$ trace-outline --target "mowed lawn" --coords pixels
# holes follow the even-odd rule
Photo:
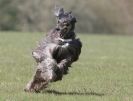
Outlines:
[[[79,34],[78,37],[80,37],[83,44],[82,52],[78,61],[73,64],[70,70],[68,75],[64,76],[63,80],[55,83],[51,83],[47,89],[42,93],[27,93],[23,91],[26,84],[31,78],[34,72],[35,68],[35,62],[31,55],[31,51],[36,47],[37,41],[39,41],[43,35],[42,33],[28,33],[6,32],[0,32],[0,101],[133,101],[133,36],[107,35],[95,35],[97,34],[89,35]]]

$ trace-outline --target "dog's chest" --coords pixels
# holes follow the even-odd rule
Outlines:
[[[68,48],[69,46],[69,44],[68,43],[64,43],[66,44],[62,45],[55,49],[53,56],[55,60],[56,58],[57,62],[59,62],[64,59],[68,57],[69,57],[70,53]]]

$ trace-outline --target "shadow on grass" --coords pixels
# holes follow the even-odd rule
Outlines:
[[[86,96],[93,96],[91,95],[96,96],[104,96],[106,94],[102,93],[90,92],[84,91],[86,92],[76,91],[68,92],[64,92],[53,90],[47,90],[42,93],[45,93],[58,95],[79,95],[83,96],[81,95]]]

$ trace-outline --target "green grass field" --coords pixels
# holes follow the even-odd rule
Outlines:
[[[43,35],[39,33],[28,33],[6,32],[1,32],[0,35],[0,101],[133,101],[133,36],[107,35],[79,35],[83,43],[82,52],[78,61],[73,64],[70,70],[68,75],[64,76],[63,80],[55,83],[51,83],[47,89],[42,93],[25,93],[23,90],[26,84],[31,78],[34,72],[35,68],[35,62],[31,55],[31,51],[36,47],[37,41],[39,41]]]

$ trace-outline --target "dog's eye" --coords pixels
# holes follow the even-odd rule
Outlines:
[[[67,22],[66,26],[70,26],[69,22],[68,24]]]

